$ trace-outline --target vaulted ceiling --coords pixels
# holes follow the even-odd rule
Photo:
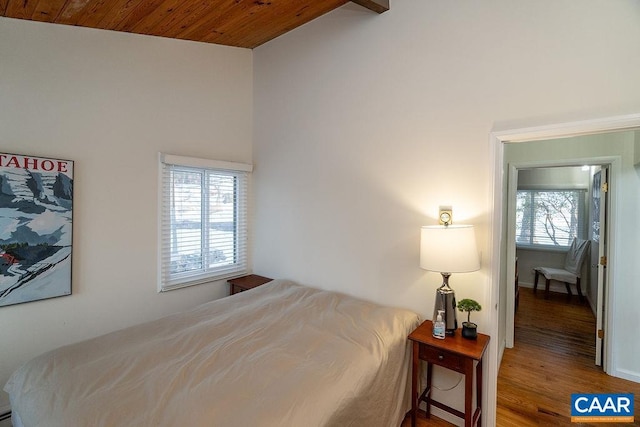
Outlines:
[[[349,0],[0,0],[0,16],[53,23],[166,37],[248,48],[254,48],[326,13],[349,2]],[[379,14],[389,9],[388,0],[351,0]]]

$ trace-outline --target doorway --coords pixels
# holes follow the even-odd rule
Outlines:
[[[570,287],[554,281],[550,284],[553,292],[569,293],[569,298],[578,298],[580,303],[587,303],[597,323],[585,345],[591,345],[594,355],[594,365],[602,366],[603,337],[607,335],[604,321],[606,270],[606,263],[599,265],[598,260],[606,258],[608,229],[605,215],[610,209],[606,203],[608,199],[603,189],[610,187],[603,178],[611,167],[609,163],[602,163],[603,158],[588,158],[564,159],[560,153],[533,163],[527,162],[527,143],[506,145],[505,156],[510,168],[508,187],[507,213],[507,277],[511,277],[512,266],[518,266],[515,273],[518,277],[515,289],[507,292],[507,299],[515,298],[521,285],[532,289],[536,280],[533,269],[540,266],[563,267],[566,251],[574,238],[590,241],[592,258],[584,261],[580,268],[582,274],[580,287],[574,286],[579,295],[571,297]],[[506,320],[506,348],[515,347],[515,314],[518,306],[514,304],[514,312]],[[581,137],[572,142],[565,142],[573,152],[575,144],[583,144]],[[603,145],[610,139],[607,135],[601,135]],[[586,150],[587,154],[593,150]]]
[[[629,153],[628,146],[634,147],[634,131],[624,130],[560,138],[554,138],[518,142],[505,141],[503,167],[508,176],[506,185],[507,193],[504,216],[506,228],[501,266],[507,278],[515,276],[516,241],[515,234],[515,210],[510,207],[515,206],[518,172],[522,170],[543,167],[549,168],[562,166],[609,165],[611,180],[615,182],[622,173],[622,156]],[[505,338],[505,348],[510,348],[514,346],[513,324],[514,320],[513,287],[506,287],[500,296],[502,306],[506,307],[504,322],[500,327]],[[605,372],[609,373],[612,369],[608,364],[610,354],[608,334],[604,334],[603,354],[605,362],[603,366]],[[615,202],[617,198],[615,185],[610,193],[611,204],[610,215],[612,224],[616,223],[617,211]],[[606,306],[609,302],[600,300],[596,306],[600,311],[604,309],[608,313],[612,311]],[[613,277],[616,271],[616,262],[611,262],[607,269],[607,274]],[[616,244],[616,234],[612,231],[609,235],[613,248]],[[605,318],[599,328],[604,329],[604,325],[612,325]],[[615,288],[615,281],[608,279],[612,292]],[[594,330],[594,343],[596,339],[596,330]]]
[[[506,296],[512,280],[507,280],[506,241],[503,237],[507,229],[506,213],[507,183],[508,170],[505,169],[504,151],[506,144],[535,141],[539,144],[552,139],[568,139],[579,136],[589,138],[605,132],[632,131],[640,128],[640,114],[629,115],[577,122],[572,122],[491,132],[490,137],[491,155],[494,161],[493,168],[494,183],[493,194],[493,215],[491,221],[492,234],[490,244],[491,255],[488,300],[491,307],[491,326],[490,333],[492,337],[489,350],[490,354],[487,365],[486,421],[487,425],[495,425],[496,417],[497,376],[500,362],[506,341],[506,318],[513,309],[513,301]],[[610,249],[612,256],[608,267],[614,271],[619,256],[636,249],[636,243],[632,242],[624,234],[619,220],[612,216],[611,221],[611,238],[622,236]],[[607,320],[611,320],[611,305],[617,304],[618,313],[632,309],[625,298],[618,297],[613,287],[608,297]],[[614,364],[609,374],[634,381],[640,382],[638,371],[632,361],[630,369],[620,369]],[[611,277],[613,283],[620,283],[618,276],[636,268],[632,263],[623,263],[620,271]],[[609,352],[614,345],[621,353],[625,351],[621,346],[620,338],[604,337],[614,344],[606,346]],[[619,201],[615,194],[611,194],[611,204],[616,207],[616,215],[632,215],[618,209]],[[545,152],[541,146],[534,145],[532,154]],[[562,141],[556,141],[556,145],[547,152],[553,152],[562,145]],[[620,163],[614,166],[613,174],[620,173]],[[631,153],[631,170],[635,160],[632,148]],[[625,325],[611,324],[617,328],[628,329]],[[624,156],[626,164],[629,153]],[[572,157],[576,158],[577,152],[573,152]]]

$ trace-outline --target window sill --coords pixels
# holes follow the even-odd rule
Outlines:
[[[191,279],[175,280],[165,284],[159,284],[158,292],[166,292],[193,286],[221,281],[231,278],[247,274],[247,271],[243,269],[240,270],[236,269],[222,274],[210,275],[205,275]]]
[[[516,245],[516,250],[521,250],[541,252],[560,253],[564,253],[568,252],[569,247],[542,246],[522,245]]]

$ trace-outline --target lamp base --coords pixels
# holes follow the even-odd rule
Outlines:
[[[458,328],[456,309],[455,291],[449,287],[448,282],[451,273],[441,273],[443,277],[443,283],[436,291],[433,320],[435,322],[439,310],[444,311],[443,321],[445,322],[445,334],[449,336],[453,336]]]

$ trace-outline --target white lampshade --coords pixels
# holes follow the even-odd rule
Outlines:
[[[480,267],[474,229],[473,225],[450,225],[448,226],[423,226],[421,229],[421,240],[420,267],[426,270],[443,273],[457,273],[477,271]]]

